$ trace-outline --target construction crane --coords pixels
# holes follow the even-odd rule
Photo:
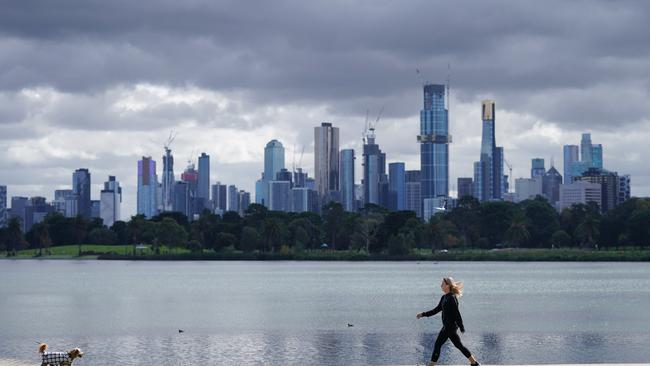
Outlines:
[[[512,177],[512,166],[508,161],[508,160],[504,158],[504,161],[506,165],[509,169],[509,191],[512,187],[511,182],[513,178]]]
[[[164,148],[167,150],[169,150],[169,148],[174,140],[176,136],[176,132],[172,129],[170,132],[169,136],[165,143],[164,144]]]
[[[380,121],[384,111],[385,107],[386,106],[382,106],[373,124],[369,120],[369,110],[367,110],[366,114],[366,118],[363,131],[362,134],[362,140],[365,145],[367,142],[367,138],[371,135],[373,139],[374,137],[374,132]]]

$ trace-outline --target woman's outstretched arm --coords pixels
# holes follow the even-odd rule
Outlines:
[[[432,316],[436,314],[442,310],[442,297],[438,304],[434,309],[424,312],[418,313],[416,317],[419,319],[419,318],[424,317],[428,317]]]

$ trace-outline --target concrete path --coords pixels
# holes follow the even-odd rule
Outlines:
[[[599,363],[595,364],[549,364],[527,365],[502,365],[505,366],[650,366],[650,363],[629,363],[625,364],[621,363]],[[8,359],[0,358],[0,366],[40,366],[40,363],[33,361],[29,361],[12,359]],[[403,366],[426,366],[426,364],[420,364],[418,365],[400,365]],[[441,365],[439,366],[469,366],[465,364],[463,365]],[[82,359],[79,363],[80,366],[84,364]],[[498,366],[496,365],[482,365],[483,366]],[[399,366],[398,364],[393,366]]]

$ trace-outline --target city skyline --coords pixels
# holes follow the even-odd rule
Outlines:
[[[149,20],[145,8],[133,9],[132,19],[119,24],[103,21],[124,11],[117,2],[99,10],[92,4],[82,4],[84,17],[57,19],[44,7],[34,10],[16,5],[10,21],[2,14],[0,48],[11,57],[0,61],[6,72],[0,80],[0,148],[6,155],[0,163],[0,185],[7,185],[7,196],[44,196],[52,201],[54,189],[70,189],[70,173],[79,168],[88,168],[93,176],[91,199],[98,200],[104,178],[115,175],[123,188],[122,217],[135,214],[137,176],[132,166],[145,155],[157,162],[158,181],[162,182],[163,145],[171,129],[178,131],[172,149],[176,159],[175,174],[180,175],[193,150],[210,154],[211,184],[220,181],[252,193],[262,167],[264,143],[277,138],[286,148],[287,167],[296,149],[306,146],[302,166],[313,177],[313,127],[327,120],[340,129],[340,149],[354,148],[356,181],[360,182],[362,141],[360,135],[367,111],[386,110],[375,133],[388,162],[406,162],[405,170],[419,169],[419,148],[413,138],[418,132],[422,85],[426,81],[442,84],[451,76],[449,132],[455,138],[449,146],[449,192],[454,195],[457,177],[472,177],[472,163],[478,159],[481,130],[480,100],[494,99],[499,110],[496,139],[513,167],[513,178],[528,177],[533,156],[555,161],[560,171],[564,144],[577,144],[585,131],[604,146],[604,168],[631,175],[633,196],[650,196],[650,174],[642,163],[649,150],[645,143],[650,129],[647,81],[648,56],[641,52],[649,25],[638,14],[648,13],[648,4],[592,2],[590,13],[575,3],[556,8],[528,2],[509,4],[510,17],[503,18],[491,3],[478,3],[468,7],[440,3],[414,2],[411,7],[392,8],[390,3],[376,4],[371,12],[361,6],[293,4],[309,15],[297,22],[288,22],[287,4],[280,2],[263,25],[253,20],[247,4],[228,4],[242,10],[232,13],[240,33],[214,21],[222,12],[222,4],[187,9],[187,13],[206,15],[184,30],[162,21],[179,13],[172,5],[160,5],[158,20]],[[36,26],[27,21],[36,11],[45,21]],[[461,17],[481,19],[474,27],[457,21]],[[433,23],[446,29],[445,36],[429,31]],[[146,23],[155,33],[145,34],[139,24]],[[102,30],[89,29],[89,24],[107,24]],[[362,14],[363,22],[351,21]],[[423,47],[422,34],[428,34]]]

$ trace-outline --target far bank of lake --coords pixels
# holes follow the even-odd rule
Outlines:
[[[87,259],[112,260],[239,260],[261,261],[272,260],[323,261],[522,261],[565,262],[650,262],[650,250],[628,248],[616,250],[593,250],[572,248],[562,249],[519,249],[515,248],[495,249],[478,249],[432,250],[416,249],[405,255],[378,254],[353,251],[318,250],[268,252],[246,252],[231,250],[217,252],[206,250],[199,252],[161,247],[157,253],[150,247],[143,249],[135,249],[135,256],[133,246],[127,245],[104,246],[98,245],[84,245],[80,246],[62,246],[49,248],[49,255],[36,249],[19,251],[16,256],[7,257],[7,253],[0,253],[1,258],[14,259]]]

